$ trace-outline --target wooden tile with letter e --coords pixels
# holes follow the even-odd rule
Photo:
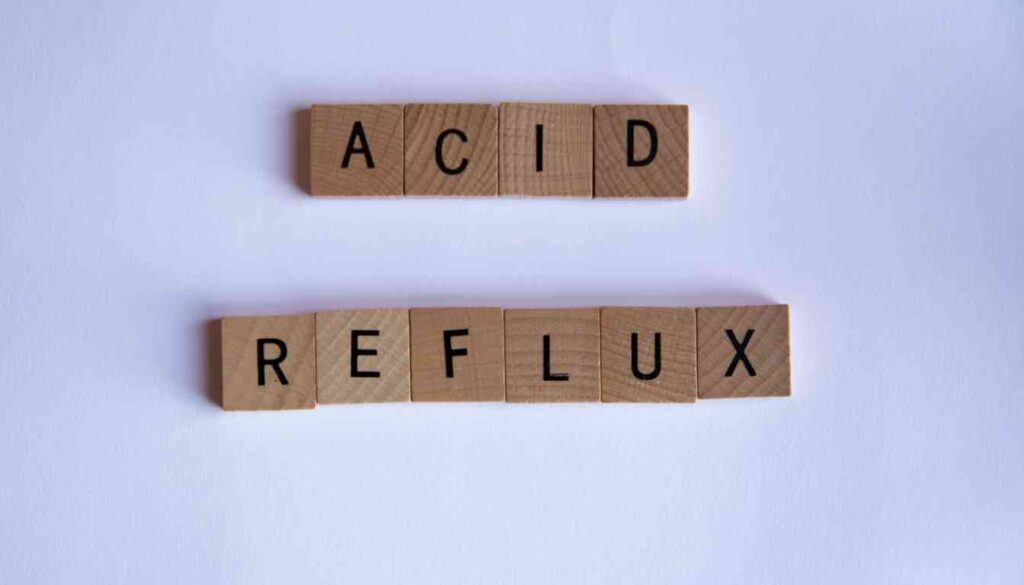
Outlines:
[[[496,106],[488,104],[411,104],[405,106],[405,194],[417,195],[493,196],[497,194],[498,184],[497,136],[498,114]]]
[[[410,310],[411,382],[412,401],[503,401],[505,397],[504,346],[502,308],[423,308]]]
[[[223,409],[228,410],[270,410],[314,408],[316,401],[315,350],[315,329],[314,314],[291,316],[237,317],[224,318],[221,322]]]
[[[689,158],[688,105],[600,105],[594,107],[594,197],[687,197],[689,185]]]
[[[698,394],[701,399],[712,398],[789,396],[791,392],[790,367],[789,305],[769,305],[763,306],[697,308],[698,367]]]
[[[499,122],[500,194],[505,195],[529,195],[593,197],[593,114],[591,105],[566,104],[502,103],[500,107]]]
[[[572,402],[597,401],[600,397],[601,340],[599,308],[587,309],[525,309],[505,311],[506,399],[510,402]]]
[[[409,310],[405,309],[359,309],[316,313],[316,354],[317,402],[321,404],[375,402],[408,402],[410,394]]]
[[[697,369],[696,314],[693,308],[614,307],[601,309],[601,399],[605,402],[695,402],[697,395]]]
[[[311,114],[310,165],[311,194],[316,195],[342,195],[399,196],[403,194],[404,156],[403,105],[368,104],[364,105],[313,105]]]

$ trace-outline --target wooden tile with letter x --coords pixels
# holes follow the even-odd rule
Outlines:
[[[316,313],[316,356],[317,402],[321,404],[372,402],[400,402],[410,400],[409,310],[404,309],[360,309]]]
[[[489,104],[411,104],[405,106],[405,193],[411,195],[493,196],[497,194],[498,184],[497,136],[498,116],[497,108]]]
[[[505,311],[506,397],[509,402],[571,402],[596,401],[600,399],[601,342],[599,308],[587,309],[525,309]]]
[[[316,195],[346,195],[401,196],[404,191],[404,141],[402,105],[369,104],[365,105],[313,105],[311,113],[310,166],[311,194]]]
[[[687,197],[689,184],[689,156],[688,107],[684,105],[604,105],[594,107],[594,197]]]
[[[411,382],[412,401],[503,401],[505,397],[504,346],[502,308],[423,308],[410,310]]]
[[[697,308],[698,364],[698,394],[700,399],[711,398],[787,396],[791,393],[790,366],[789,305],[769,305],[764,306]]]
[[[225,410],[270,410],[314,408],[316,401],[315,350],[315,329],[314,314],[291,316],[239,317],[224,318],[221,322],[222,380],[223,406]]]
[[[616,307],[601,309],[601,399],[605,402],[695,402],[697,395],[697,367],[696,314],[693,308]]]
[[[500,194],[505,195],[530,195],[591,197],[593,193],[593,113],[591,105],[563,104],[502,103],[500,107],[499,122]]]

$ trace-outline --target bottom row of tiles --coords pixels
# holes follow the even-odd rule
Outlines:
[[[227,410],[266,410],[312,408],[317,404],[414,401],[603,402],[693,402],[698,398],[790,396],[789,305],[761,306],[695,308],[629,307],[570,309],[511,309],[489,308],[355,309],[290,316],[228,317],[221,322],[223,408]]]

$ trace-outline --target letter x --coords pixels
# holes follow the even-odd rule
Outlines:
[[[756,372],[746,355],[746,348],[754,333],[754,330],[748,329],[742,341],[738,341],[732,329],[727,329],[726,334],[735,349],[735,355],[726,372],[724,377],[732,377],[738,364],[742,362],[747,372],[751,376],[756,376]]]

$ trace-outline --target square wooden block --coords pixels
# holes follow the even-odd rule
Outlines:
[[[594,107],[594,197],[687,197],[689,185],[689,162],[688,105],[604,105]]]
[[[411,393],[413,401],[503,401],[505,397],[504,347],[502,308],[425,308],[410,310],[411,370]]]
[[[701,399],[712,398],[789,396],[791,392],[790,369],[789,305],[770,305],[764,306],[697,308],[698,361],[698,394]]]
[[[410,394],[409,311],[404,309],[346,310],[316,313],[316,356],[317,400],[319,404],[409,401]]]
[[[605,402],[695,402],[697,395],[697,364],[696,311],[691,308],[617,308],[601,308],[601,399]]]
[[[489,104],[411,104],[405,106],[405,194],[417,195],[496,196],[498,187],[497,133],[498,119],[497,107]]]
[[[368,104],[364,105],[313,105],[311,115],[310,175],[312,195],[346,195],[401,196],[404,191],[403,175],[404,161],[403,105]]]
[[[587,309],[533,309],[505,311],[506,399],[510,402],[573,402],[596,401],[600,398],[601,341],[599,308]]]
[[[570,196],[591,197],[593,193],[593,114],[591,105],[567,104],[502,103],[500,107],[499,124],[500,194],[508,195]]]
[[[315,329],[314,314],[293,316],[233,317],[221,319],[223,409],[228,410],[272,410],[314,408],[316,402],[315,345]]]

